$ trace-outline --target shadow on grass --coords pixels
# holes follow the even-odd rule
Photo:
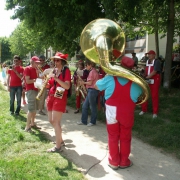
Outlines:
[[[68,161],[68,163],[67,167],[66,167],[62,169],[61,169],[58,167],[55,168],[55,169],[59,174],[61,176],[66,176],[67,178],[68,174],[68,173],[64,171],[73,171],[80,172],[78,170],[73,168],[72,162]]]

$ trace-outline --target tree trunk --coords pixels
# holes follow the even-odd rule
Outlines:
[[[158,30],[159,29],[158,24],[158,15],[156,11],[155,24],[155,29],[154,27],[155,35],[155,39],[156,53],[157,57],[159,57],[159,43]]]
[[[175,13],[174,4],[174,0],[169,0],[169,8],[167,26],[167,39],[166,50],[165,61],[165,65],[164,78],[163,87],[169,90],[171,86],[171,73],[172,57],[173,44],[174,30],[174,23]]]

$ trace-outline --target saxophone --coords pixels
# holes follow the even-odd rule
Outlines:
[[[46,88],[46,86],[49,80],[50,79],[48,75],[47,74],[45,81],[44,81],[42,86],[39,92],[38,91],[38,95],[36,97],[37,100],[41,100],[40,99],[43,93]],[[55,69],[55,66],[50,73],[49,74],[53,73]]]
[[[86,98],[87,92],[86,88],[84,84],[82,85],[80,85],[80,81],[83,81],[81,77],[79,76],[81,75],[77,75],[77,79],[78,77],[77,81],[76,94],[76,96],[79,96],[79,92],[80,92],[84,100]]]

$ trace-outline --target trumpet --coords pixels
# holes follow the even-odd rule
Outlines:
[[[43,83],[42,87],[38,93],[38,95],[36,97],[37,100],[41,100],[40,99],[43,93],[46,88],[46,86],[50,78],[49,78],[47,74],[45,81]],[[56,67],[55,66],[49,74],[53,73]]]
[[[83,81],[81,77],[78,75],[77,76],[78,80],[77,81],[76,96],[79,96],[79,92],[80,92],[84,100],[86,98],[87,92],[86,88],[84,84],[82,85],[80,85],[80,81]]]

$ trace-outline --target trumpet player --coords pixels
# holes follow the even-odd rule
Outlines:
[[[45,100],[47,96],[47,92],[48,91],[44,90],[39,101],[38,102],[38,114],[42,115],[46,115],[44,111],[42,110],[44,110]],[[44,55],[40,55],[39,57],[39,61],[40,61],[39,65],[38,65],[42,71],[41,73],[40,71],[40,77],[43,78],[45,77],[43,73],[46,69],[50,68],[50,67],[45,61],[45,57]]]
[[[77,65],[78,67],[73,76],[74,82],[76,93],[76,111],[74,112],[75,114],[80,112],[79,111],[81,103],[82,96],[81,93],[80,93],[78,88],[80,88],[77,86],[80,86],[79,81],[80,81],[78,77],[79,75],[81,79],[86,82],[87,80],[88,74],[89,76],[89,71],[86,69],[85,68],[84,61],[83,60],[79,60]]]
[[[66,110],[67,98],[68,90],[70,87],[71,78],[71,74],[69,68],[66,66],[67,62],[68,54],[65,54],[58,52],[50,59],[54,61],[55,65],[55,67],[54,72],[49,74],[48,77],[50,78],[49,81],[50,87],[47,99],[47,104],[48,118],[55,131],[56,143],[55,141],[56,146],[47,150],[47,152],[59,152],[61,151],[61,147],[64,143],[62,137],[61,121],[62,115]]]
[[[25,130],[27,132],[32,132],[31,128],[37,129],[41,129],[35,123],[35,119],[37,107],[37,102],[36,97],[38,93],[38,89],[34,86],[34,82],[36,82],[37,77],[38,79],[39,74],[38,70],[36,68],[40,62],[38,57],[37,56],[33,56],[30,60],[30,65],[25,68],[24,73],[25,84],[27,100],[28,104],[27,120]]]

